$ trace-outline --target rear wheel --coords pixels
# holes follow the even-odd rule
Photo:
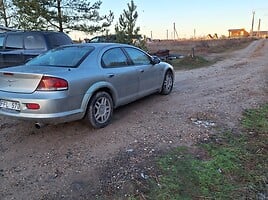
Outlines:
[[[164,80],[162,86],[162,88],[160,94],[167,95],[172,91],[173,87],[174,79],[173,75],[171,71],[167,71],[165,75]]]
[[[94,128],[102,128],[108,125],[111,120],[113,112],[113,102],[111,96],[106,92],[98,92],[91,98],[85,118]]]

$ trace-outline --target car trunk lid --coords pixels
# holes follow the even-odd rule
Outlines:
[[[38,67],[24,66],[17,66],[19,67],[14,67],[2,69],[0,72],[0,89],[1,91],[18,93],[33,93],[37,88],[43,76],[53,76],[57,77],[60,74],[62,74],[68,70],[65,68],[55,68],[42,66]]]
[[[42,74],[38,74],[13,72],[0,72],[0,90],[2,91],[18,93],[33,93],[36,89],[43,75]]]

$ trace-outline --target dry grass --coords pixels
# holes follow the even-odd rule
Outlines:
[[[205,55],[211,53],[220,53],[232,50],[235,50],[246,47],[249,43],[253,41],[253,39],[249,38],[240,38],[238,39],[230,39],[208,40],[179,40],[175,41],[171,40],[155,41],[147,44],[147,47],[150,53],[153,53],[159,51],[157,50],[162,50],[166,49],[170,50],[171,55],[172,54],[190,55],[192,52],[193,47],[195,49],[195,53],[199,55]]]

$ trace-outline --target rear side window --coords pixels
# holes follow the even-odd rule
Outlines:
[[[52,33],[54,34],[49,34],[46,36],[48,41],[49,47],[52,48],[53,48],[63,45],[71,44],[72,42],[72,41],[67,35],[58,33]]]
[[[12,34],[7,36],[6,45],[6,49],[23,49],[23,35],[21,34]]]
[[[0,49],[3,49],[4,43],[5,35],[0,35]]]
[[[128,60],[126,56],[120,48],[114,48],[107,51],[103,54],[102,61],[102,66],[105,68],[110,68],[117,67],[128,66]]]
[[[148,55],[141,51],[137,49],[131,48],[125,48],[126,51],[130,57],[134,64],[135,65],[147,65],[151,64],[151,60],[149,59]]]
[[[45,40],[44,42],[44,37],[42,35],[36,34],[30,34],[25,36],[24,41],[25,49],[46,49]]]

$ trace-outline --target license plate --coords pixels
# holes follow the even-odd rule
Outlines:
[[[15,110],[19,111],[20,110],[20,106],[19,102],[11,101],[4,100],[0,100],[0,108],[11,109],[11,110]]]

